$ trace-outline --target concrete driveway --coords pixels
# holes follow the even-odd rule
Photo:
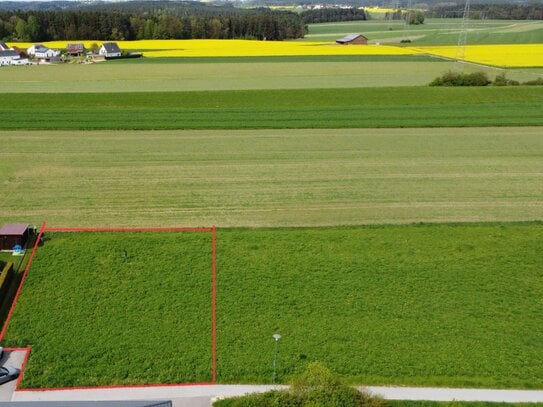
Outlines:
[[[4,354],[0,361],[0,365],[4,365],[6,364],[21,369],[25,356],[27,350],[4,350]],[[0,385],[0,401],[11,401],[16,387],[16,380]]]

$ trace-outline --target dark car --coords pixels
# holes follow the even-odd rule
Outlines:
[[[2,384],[10,381],[15,379],[19,376],[20,370],[11,366],[6,365],[1,367],[0,368],[0,384]]]

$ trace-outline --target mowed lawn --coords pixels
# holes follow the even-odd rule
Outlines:
[[[349,228],[219,229],[218,233],[218,377],[220,382],[272,382],[275,332],[282,334],[277,361],[278,381],[284,382],[311,361],[320,360],[351,383],[493,387],[540,388],[543,384],[543,342],[541,309],[543,230],[542,223],[511,224],[382,226]],[[209,380],[210,352],[210,239],[208,234],[112,233],[56,233],[48,235],[30,271],[3,345],[33,345],[23,383],[24,387],[38,387],[133,383],[165,383]]]
[[[26,221],[39,225],[44,219],[52,226],[208,226],[215,224],[222,227],[251,226],[319,226],[425,222],[524,221],[543,219],[543,140],[539,127],[505,127],[499,128],[246,130],[224,131],[1,131],[0,171],[3,175],[3,193],[0,202],[0,222]]]
[[[147,232],[123,233],[46,233],[44,246],[39,249],[3,341],[4,346],[33,346],[25,373],[22,387],[42,387],[120,384],[202,382],[211,380],[211,238],[210,233]]]

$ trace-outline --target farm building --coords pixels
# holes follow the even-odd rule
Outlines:
[[[5,224],[0,230],[0,250],[12,250],[14,246],[19,245],[22,247],[24,247],[29,237],[30,232],[29,229],[29,225],[25,224]]]
[[[121,51],[117,43],[112,42],[114,43],[104,43],[100,49],[99,50],[99,54],[104,56],[107,58],[116,58],[121,56]]]
[[[72,44],[67,44],[66,49],[66,53],[71,56],[81,56],[83,55],[85,51],[84,46],[82,43],[70,43]]]
[[[336,41],[337,44],[346,45],[366,45],[368,42],[368,38],[360,34],[350,34],[346,36],[337,40]]]

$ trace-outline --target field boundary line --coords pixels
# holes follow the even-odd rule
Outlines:
[[[148,388],[182,387],[197,386],[203,386],[216,385],[216,382],[191,382],[187,383],[180,383],[158,384],[150,384],[128,385],[112,385],[90,386],[59,387],[57,388],[26,388],[18,389],[19,382],[17,385],[16,392],[37,392],[62,391],[87,390],[114,389],[125,389]],[[22,368],[20,377],[22,377]]]
[[[6,331],[13,313],[29,270],[33,260],[39,244],[46,227],[46,223],[47,222],[43,221],[39,233],[36,238],[31,254],[24,271],[20,282],[10,308],[3,325],[2,329],[0,333],[0,341],[3,340],[4,335]]]
[[[131,232],[129,231],[138,232],[138,231],[145,232],[149,232],[153,231],[162,232],[213,232],[214,226],[212,227],[46,227],[44,231],[53,232]]]
[[[16,384],[16,392],[38,392],[72,390],[79,390],[137,388],[142,388],[184,386],[194,386],[215,385],[217,378],[217,357],[216,352],[217,348],[216,313],[217,273],[216,258],[217,260],[217,241],[216,226],[208,227],[47,227],[44,220],[37,237],[30,257],[20,282],[13,302],[1,332],[0,333],[0,341],[2,340],[7,328],[33,259],[43,235],[46,232],[126,232],[206,232],[211,233],[211,322],[212,329],[211,336],[211,371],[212,381],[208,382],[191,382],[185,383],[118,385],[84,386],[40,388],[19,388],[30,353],[31,346],[16,348],[3,348],[6,350],[17,350],[26,352],[21,371]]]
[[[217,350],[217,343],[216,336],[217,338],[216,325],[216,312],[217,280],[216,258],[217,253],[216,248],[216,228],[213,224],[211,233],[212,235],[212,305],[212,371],[212,381],[216,384],[217,376],[217,368],[216,366],[217,358],[216,354]]]

